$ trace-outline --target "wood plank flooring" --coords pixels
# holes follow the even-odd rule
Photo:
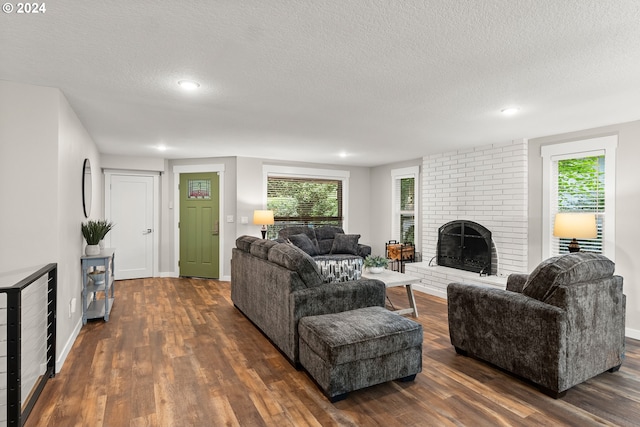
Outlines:
[[[640,341],[627,339],[626,359],[620,372],[603,374],[569,390],[562,400],[551,399],[532,386],[485,363],[456,354],[449,341],[445,300],[416,292],[420,323],[424,326],[423,370],[412,383],[391,382],[350,393],[347,399],[333,404],[329,403],[305,372],[296,370],[250,322],[231,304],[229,282],[192,279],[154,279],[116,281],[116,300],[109,322],[92,321],[83,328],[59,374],[48,382],[25,425],[29,427],[118,426],[409,426],[640,426]],[[396,307],[408,307],[405,289],[388,289],[389,298]]]

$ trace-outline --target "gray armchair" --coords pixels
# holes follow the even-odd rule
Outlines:
[[[542,263],[529,275],[515,274],[509,276],[506,290],[459,283],[448,284],[448,317],[451,342],[458,353],[476,357],[533,382],[547,394],[555,398],[561,397],[571,387],[606,371],[616,372],[622,363],[625,349],[625,314],[626,300],[623,291],[623,277],[613,275],[615,264],[600,254],[580,252],[548,259]]]

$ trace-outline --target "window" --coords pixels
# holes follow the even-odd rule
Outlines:
[[[412,243],[418,246],[416,240],[416,219],[418,216],[418,179],[419,167],[409,167],[411,168],[396,169],[391,171],[392,179],[392,205],[393,209],[392,218],[392,239],[404,243]]]
[[[268,227],[268,238],[275,238],[279,230],[285,227],[293,225],[318,226],[323,225],[333,225],[345,228],[345,211],[344,206],[345,194],[345,184],[348,173],[337,171],[328,171],[311,169],[278,167],[265,167],[266,177],[267,198],[266,203],[267,209],[274,211],[274,225]]]
[[[543,258],[568,253],[568,244],[570,240],[553,237],[553,225],[556,212],[589,212],[596,214],[597,230],[597,237],[593,239],[578,239],[582,251],[601,253],[613,260],[615,256],[614,238],[615,234],[615,152],[618,137],[610,136],[542,147],[544,176],[543,217]]]

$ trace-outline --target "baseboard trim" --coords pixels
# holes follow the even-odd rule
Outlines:
[[[169,271],[171,272],[161,272],[159,273],[159,277],[164,278],[177,278],[179,277],[177,273],[173,271]]]
[[[82,318],[80,318],[73,331],[66,343],[55,364],[56,365],[55,370],[56,373],[59,373],[61,369],[79,334],[82,327]]]
[[[640,340],[640,330],[633,329],[629,328],[626,328],[625,331],[625,335],[626,337],[638,340]]]

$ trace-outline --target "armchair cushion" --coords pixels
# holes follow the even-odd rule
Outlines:
[[[553,294],[559,286],[601,279],[612,276],[615,269],[615,264],[604,256],[596,253],[579,252],[550,258],[542,262],[530,275],[522,290],[523,294],[541,301],[546,302]]]

